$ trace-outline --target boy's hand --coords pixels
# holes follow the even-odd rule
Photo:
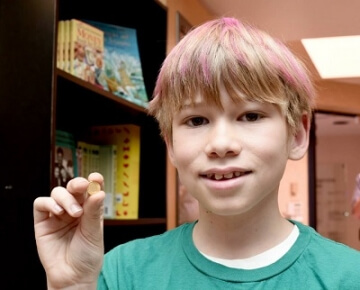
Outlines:
[[[78,177],[69,181],[66,188],[61,187],[57,187],[52,190],[50,197],[39,197],[34,200],[34,222],[36,242],[39,256],[47,275],[48,289],[70,287],[75,285],[80,288],[95,289],[99,273],[101,269],[104,254],[103,235],[103,203],[105,196],[104,192],[100,191],[90,196],[86,191],[90,181],[95,181],[103,185],[103,177],[97,173],[91,173],[87,181],[85,178]]]

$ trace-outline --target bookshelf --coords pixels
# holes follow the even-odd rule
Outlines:
[[[81,139],[90,126],[122,124],[132,123],[140,126],[141,135],[139,213],[139,218],[132,220],[105,220],[104,227],[105,251],[120,243],[137,238],[161,233],[165,231],[167,222],[166,215],[166,147],[159,134],[157,123],[146,112],[144,108],[119,97],[108,91],[103,90],[60,69],[54,69],[54,76],[54,120],[53,130],[63,130],[73,133],[76,139]],[[137,13],[140,5],[138,1],[127,1],[122,4],[120,14],[115,13],[108,7],[112,5],[112,1],[104,1],[101,6],[87,5],[84,0],[72,2],[63,0],[57,0],[57,21],[74,18],[107,23],[136,29],[140,56],[145,84],[148,97],[151,98],[158,71],[166,54],[166,10],[154,1],[141,1],[142,8],[149,13],[139,21]],[[51,164],[54,166],[54,159]]]
[[[81,18],[136,28],[147,95],[151,95],[158,71],[166,53],[167,11],[155,1],[148,0],[122,1],[120,8],[114,7],[113,1],[105,0],[95,5],[83,0],[76,1],[56,0],[31,0],[25,1],[1,0],[0,5],[0,146],[2,154],[0,185],[0,198],[4,207],[0,214],[1,245],[4,252],[3,260],[7,262],[2,283],[4,289],[11,289],[15,285],[19,288],[27,288],[31,285],[38,289],[46,289],[46,277],[37,255],[33,224],[33,202],[36,197],[49,195],[54,164],[55,130],[67,130],[76,136],[81,136],[87,126],[107,124],[134,123],[141,126],[141,159],[139,220],[105,221],[104,230],[106,250],[129,240],[165,232],[168,218],[166,214],[166,151],[165,146],[159,135],[156,122],[145,113],[144,109],[99,89],[56,68],[56,39],[57,23],[59,19]],[[146,12],[139,19],[139,9]]]

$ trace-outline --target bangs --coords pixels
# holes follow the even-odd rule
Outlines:
[[[254,101],[276,103],[281,107],[287,104],[284,88],[284,82],[274,68],[273,57],[266,55],[264,45],[250,43],[229,27],[222,29],[216,26],[211,29],[197,31],[197,38],[192,37],[192,42],[186,41],[187,36],[169,56],[170,61],[164,63],[162,74],[159,76],[163,85],[161,95],[170,96],[172,110],[179,110],[185,100],[192,103],[197,93],[201,94],[206,101],[221,106],[219,89],[222,85],[234,102],[243,101]],[[159,93],[155,91],[155,96]]]

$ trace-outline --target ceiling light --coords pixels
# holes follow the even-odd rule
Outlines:
[[[318,38],[302,39],[301,41],[317,70],[321,78],[326,79],[347,78],[360,77],[360,35],[355,36],[348,36],[332,37]]]

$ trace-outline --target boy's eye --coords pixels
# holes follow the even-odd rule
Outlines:
[[[258,113],[250,112],[252,113],[247,113],[244,115],[243,115],[242,119],[245,121],[252,122],[257,121],[263,117]]]
[[[190,119],[186,122],[186,123],[192,127],[200,126],[208,123],[207,119],[202,117],[194,117]]]

